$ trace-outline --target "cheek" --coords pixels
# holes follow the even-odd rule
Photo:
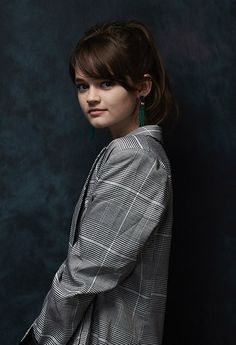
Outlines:
[[[77,97],[79,105],[82,111],[82,113],[86,116],[84,117],[88,117],[87,110],[87,103],[84,97],[83,96],[83,95],[78,94],[78,97]]]
[[[123,97],[123,98],[120,103],[120,112],[126,115],[133,113],[135,109],[136,105],[136,99],[133,97]]]
[[[78,98],[77,96],[79,104],[82,109],[86,108],[85,107],[85,102],[86,104],[84,97],[82,95],[78,94]]]
[[[135,96],[126,95],[128,94],[126,93],[118,93],[116,96],[111,99],[107,99],[107,105],[108,103],[111,107],[111,111],[112,109],[112,108],[117,111],[121,111],[125,109],[128,110],[128,109],[132,109],[134,108],[136,103],[136,99]]]

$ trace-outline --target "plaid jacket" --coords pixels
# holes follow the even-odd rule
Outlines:
[[[67,345],[160,345],[162,341],[166,299],[169,254],[171,239],[172,217],[172,191],[170,165],[162,145],[161,127],[157,125],[149,125],[136,129],[124,137],[115,139],[100,152],[91,169],[73,214],[67,258],[56,273],[51,288],[46,297],[40,314],[22,340],[22,344]]]

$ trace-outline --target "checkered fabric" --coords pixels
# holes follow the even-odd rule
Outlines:
[[[136,129],[123,137],[115,139],[100,152],[91,169],[73,214],[67,258],[56,273],[51,288],[46,297],[40,314],[33,324],[25,340],[32,332],[38,344],[51,345],[161,345],[165,312],[169,255],[171,239],[172,219],[172,190],[170,164],[162,145],[161,127],[157,125],[149,125]]]

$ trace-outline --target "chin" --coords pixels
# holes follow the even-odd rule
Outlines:
[[[108,123],[104,123],[95,121],[90,121],[90,123],[93,127],[98,128],[105,128],[109,127],[109,124]]]
[[[91,123],[90,122],[91,126],[93,126],[95,128],[107,128],[108,126],[104,124],[99,124],[95,123],[97,124]]]

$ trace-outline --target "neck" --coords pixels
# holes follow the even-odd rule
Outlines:
[[[109,129],[113,138],[114,139],[125,136],[126,135],[132,131],[139,127],[140,126],[136,123],[133,123],[132,125],[131,123],[129,127],[127,127],[127,124],[124,124],[123,126],[120,124],[116,126],[110,127]]]

